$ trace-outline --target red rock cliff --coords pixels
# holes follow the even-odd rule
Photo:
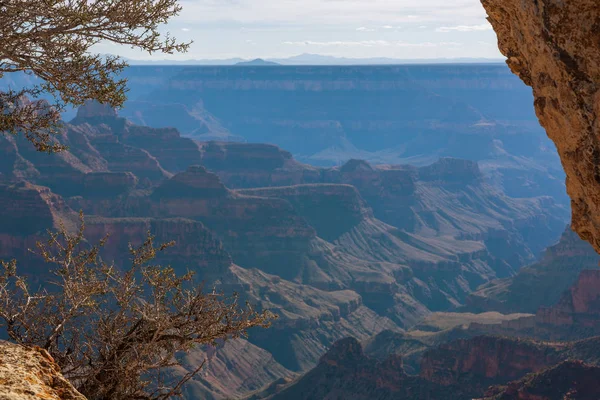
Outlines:
[[[581,273],[577,282],[565,293],[560,301],[556,306],[548,308],[542,308],[538,311],[537,316],[538,323],[543,324],[561,326],[571,326],[576,325],[593,329],[600,332],[600,270],[586,270]]]

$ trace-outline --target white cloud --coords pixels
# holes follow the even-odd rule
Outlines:
[[[445,33],[454,31],[459,32],[467,32],[484,31],[493,30],[492,26],[488,23],[477,25],[467,25],[451,26],[447,26],[436,28],[436,32],[440,32]]]
[[[355,23],[355,26],[374,26],[389,25],[393,26],[403,23],[434,22],[438,26],[450,26],[457,21],[467,25],[480,23],[486,16],[485,11],[478,0],[320,0],[180,0],[183,10],[177,21],[193,21],[204,24],[228,22],[242,24],[283,24],[306,25],[319,24],[334,25]]]
[[[182,28],[180,29],[184,32],[188,32],[191,30],[188,28]]]
[[[363,47],[378,47],[389,46],[393,43],[383,40],[367,40],[363,41],[300,41],[295,42],[291,41],[282,42],[286,45],[305,46],[315,46],[326,47],[333,46],[356,47],[358,46]]]
[[[413,43],[399,42],[395,44],[400,47],[407,48],[422,48],[426,47],[427,48],[436,47],[439,45],[431,42]]]
[[[384,25],[382,28],[387,30],[395,28],[393,26],[389,25]]]
[[[399,41],[392,42],[384,40],[371,40],[367,41],[309,41],[289,41],[283,42],[284,45],[303,46],[328,47],[390,47],[394,46],[402,48],[421,48],[444,47],[458,47],[463,45],[461,43],[453,42],[442,42],[438,43],[428,42],[417,42],[415,43]]]
[[[360,27],[356,29],[356,31],[363,32],[374,32],[375,30],[375,29],[364,27]]]

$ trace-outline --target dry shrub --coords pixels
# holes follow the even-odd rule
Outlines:
[[[257,312],[249,305],[239,306],[237,296],[227,297],[215,291],[206,294],[194,282],[192,272],[179,277],[171,267],[152,264],[157,254],[173,243],[155,246],[151,234],[139,248],[130,247],[131,262],[128,268],[120,269],[101,260],[99,254],[105,240],[91,247],[85,242],[83,216],[81,224],[76,234],[71,234],[63,227],[56,232],[49,232],[48,242],[38,243],[37,251],[50,266],[52,278],[44,288],[33,290],[28,286],[26,278],[18,275],[16,262],[2,262],[3,272],[0,278],[0,325],[14,342],[26,345],[36,345],[47,350],[62,368],[65,376],[89,399],[123,400],[136,399],[166,399],[178,395],[184,384],[201,370],[203,365],[183,376],[168,373],[172,367],[180,365],[177,356],[190,351],[196,346],[214,344],[216,340],[225,340],[245,335],[248,328],[255,327],[267,327],[274,316],[268,312]]]

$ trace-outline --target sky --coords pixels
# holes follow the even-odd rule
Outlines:
[[[384,57],[406,59],[475,57],[480,58],[500,58],[495,34],[486,19],[486,14],[479,0],[180,0],[183,12],[162,29],[183,41],[194,41],[188,53],[165,57],[162,53],[151,56],[126,48],[122,48],[109,44],[101,44],[97,50],[136,59],[160,59],[183,60],[187,59],[266,58],[283,58],[305,53],[354,58]]]

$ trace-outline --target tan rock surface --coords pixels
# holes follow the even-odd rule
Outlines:
[[[0,400],[85,400],[84,396],[79,393],[61,374],[60,369],[46,351],[39,348],[29,348],[0,341]]]
[[[597,118],[600,112],[600,8],[597,0],[481,0],[498,35],[500,51],[508,57],[507,64],[525,83],[533,88],[536,111],[541,123],[557,147],[567,175],[567,190],[572,200],[573,218],[573,228],[583,239],[587,240],[600,252],[600,125]]]

